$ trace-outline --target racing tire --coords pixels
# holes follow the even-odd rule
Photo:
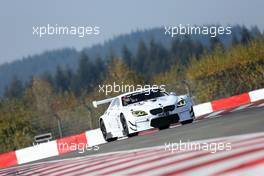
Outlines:
[[[128,134],[128,137],[131,137],[138,136],[139,133],[138,132],[134,133]]]
[[[102,132],[103,136],[105,140],[105,141],[110,142],[117,140],[117,137],[113,138],[108,138],[107,136],[107,132],[103,121],[100,121],[100,128]]]
[[[189,124],[193,122],[193,119],[188,119],[190,120],[182,121],[181,124],[184,125]]]
[[[120,119],[124,132],[124,136],[131,137],[137,136],[138,134],[138,132],[133,133],[129,134],[129,131],[127,123],[123,114],[120,115]]]
[[[116,137],[114,138],[110,138],[105,141],[109,142],[112,142],[117,140],[119,138]]]
[[[123,129],[124,136],[128,136],[129,138],[129,130],[127,124],[127,123],[123,114],[121,114],[120,117],[120,119]]]

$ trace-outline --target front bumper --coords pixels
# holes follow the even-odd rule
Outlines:
[[[153,118],[150,123],[150,127],[151,126],[155,128],[163,127],[171,124],[178,123],[179,121],[179,115],[177,114],[172,114],[167,116],[161,117]]]
[[[180,108],[175,111],[177,112],[173,112],[166,115],[162,115],[162,113],[160,116],[152,118],[150,122],[150,126],[157,128],[167,126],[171,124],[175,124],[176,123],[190,120],[194,118],[193,111],[193,109],[188,107],[183,107],[185,108]]]
[[[132,132],[138,132],[148,130],[152,128],[154,128],[150,126],[150,121],[147,119],[146,119],[144,120],[137,121],[133,123],[129,121],[128,124],[129,122],[129,130]]]
[[[186,121],[194,118],[194,115],[192,107],[185,106],[185,107],[175,109],[174,111],[168,112],[167,113],[167,114],[162,113],[155,115],[151,115],[147,117],[142,117],[138,119],[135,121],[129,121],[129,128],[131,132],[135,132],[144,131],[152,128],[156,128],[163,127],[168,125],[173,124],[180,122]]]

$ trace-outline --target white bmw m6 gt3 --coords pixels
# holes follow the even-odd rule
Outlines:
[[[111,98],[99,101],[93,101],[94,108],[101,104],[110,103],[109,107],[101,117],[100,116],[99,122],[100,128],[104,137],[106,141],[111,141],[115,140],[119,137],[128,136],[128,137],[137,135],[141,131],[148,130],[152,128],[166,129],[172,124],[180,122],[182,124],[193,123],[194,115],[192,106],[192,102],[189,96],[183,95],[178,96],[174,93],[163,92],[159,89],[143,89],[143,90],[126,93],[113,98]]]

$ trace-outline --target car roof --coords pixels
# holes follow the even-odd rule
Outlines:
[[[124,96],[132,94],[137,93],[143,92],[151,90],[156,90],[160,88],[145,88],[147,89],[142,89],[130,92],[127,92],[122,94],[116,97],[120,97],[119,98]]]

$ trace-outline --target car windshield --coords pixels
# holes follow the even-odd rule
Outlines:
[[[139,92],[127,95],[122,97],[122,105],[125,106],[135,103],[152,99],[163,96],[167,95],[166,94],[165,92],[161,92],[158,88],[158,90],[152,90],[141,92]]]

